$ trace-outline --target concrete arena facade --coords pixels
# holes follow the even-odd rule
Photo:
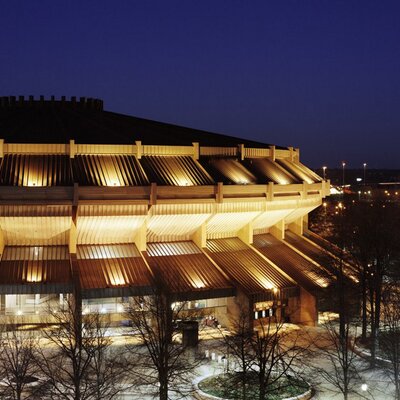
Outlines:
[[[98,310],[109,313],[117,320],[122,318],[124,304],[130,296],[151,295],[155,277],[161,279],[176,301],[188,301],[187,307],[200,310],[227,325],[230,316],[238,312],[238,304],[249,303],[255,319],[278,315],[294,322],[313,324],[317,321],[317,297],[332,281],[330,261],[307,227],[307,214],[320,205],[323,198],[329,194],[329,184],[301,163],[299,149],[279,147],[103,111],[103,101],[84,98],[39,99],[10,96],[0,98],[0,295],[1,313],[27,323],[41,322],[48,301],[60,302],[78,287],[83,299],[83,312]]]

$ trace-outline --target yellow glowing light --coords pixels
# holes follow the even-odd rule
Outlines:
[[[124,283],[126,283],[124,278],[122,277],[115,277],[111,278],[111,283],[113,286],[124,285],[126,284]]]
[[[201,289],[206,287],[205,283],[199,279],[195,279],[194,281],[193,279],[192,286],[197,289]]]
[[[318,278],[317,277],[316,282],[319,286],[324,288],[328,286],[328,282],[324,279],[322,278]]]
[[[16,314],[16,315],[20,316],[24,314],[23,313],[22,310],[18,310]]]
[[[32,275],[26,279],[28,280],[26,281],[33,283],[37,282],[41,282],[42,281],[41,277],[37,274]]]
[[[274,289],[274,286],[271,282],[264,278],[263,277],[259,277],[260,281],[260,283],[264,288],[269,290]]]
[[[177,180],[177,185],[180,186],[189,186],[193,184],[191,181],[184,177],[178,177]]]

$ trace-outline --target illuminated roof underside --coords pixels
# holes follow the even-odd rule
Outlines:
[[[152,269],[155,275],[160,274],[163,280],[172,292],[177,293],[185,294],[185,298],[200,299],[233,295],[234,293],[233,287],[229,280],[202,252],[192,241],[183,241],[181,242],[157,243],[149,243],[147,250],[147,258]]]
[[[249,247],[237,238],[231,238],[227,239],[207,240],[207,249],[210,256],[224,271],[235,282],[248,294],[255,295],[262,293],[272,292],[277,289],[281,290],[290,288],[294,288],[296,284]]]
[[[151,275],[146,265],[139,252],[134,244],[122,244],[118,245],[82,245],[77,247],[77,253],[80,281],[84,297],[97,297],[147,294],[151,292]]]
[[[71,281],[71,269],[68,250],[67,246],[6,246],[0,264],[0,293],[24,294],[33,293],[58,293],[71,292],[72,288]]]
[[[303,287],[309,290],[314,290],[326,287],[331,283],[331,277],[326,271],[315,264],[309,261],[293,250],[282,241],[274,237],[270,234],[262,234],[258,235],[254,235],[254,241],[253,246]]]

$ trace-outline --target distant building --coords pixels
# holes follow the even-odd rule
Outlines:
[[[317,318],[317,293],[330,284],[329,260],[310,234],[303,232],[309,212],[319,206],[329,191],[329,184],[301,163],[298,149],[280,147],[104,111],[102,101],[88,98],[35,99],[20,97],[0,97],[0,253],[0,301],[2,314],[17,316],[24,322],[40,322],[48,299],[58,302],[78,288],[83,297],[83,313],[95,309],[112,314],[115,319],[121,318],[124,303],[129,296],[150,294],[156,276],[161,279],[176,301],[189,301],[188,308],[201,309],[226,324],[229,315],[237,313],[239,304],[249,301],[255,319],[276,314],[296,322],[314,324]]]

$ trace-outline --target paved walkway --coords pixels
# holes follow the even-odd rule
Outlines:
[[[349,400],[363,399],[386,400],[394,399],[393,392],[394,388],[390,381],[389,377],[385,375],[381,369],[377,368],[372,370],[368,368],[368,364],[366,360],[357,356],[356,361],[358,369],[361,373],[362,379],[355,387],[355,393],[349,396]],[[225,355],[223,344],[218,340],[219,332],[216,330],[208,329],[201,332],[202,339],[198,351],[204,354],[208,351],[208,359],[196,369],[195,374],[198,377],[204,377],[213,374],[224,372],[226,365],[221,357]],[[321,352],[317,352],[309,359],[297,366],[305,376],[310,376],[310,382],[317,391],[312,400],[329,400],[342,399],[343,397],[333,386],[323,381],[313,369],[316,365],[323,368],[328,371],[333,371],[333,367]],[[324,333],[324,329],[320,327],[315,328],[311,327],[300,327],[293,325],[288,325],[288,329],[290,329],[304,341],[315,340]],[[146,395],[146,389],[139,394],[127,394],[120,398],[125,400],[132,399],[151,400],[151,396]],[[198,399],[198,396],[188,395],[186,399]],[[364,391],[361,385],[367,383],[368,389]],[[171,395],[171,398],[179,398]]]

